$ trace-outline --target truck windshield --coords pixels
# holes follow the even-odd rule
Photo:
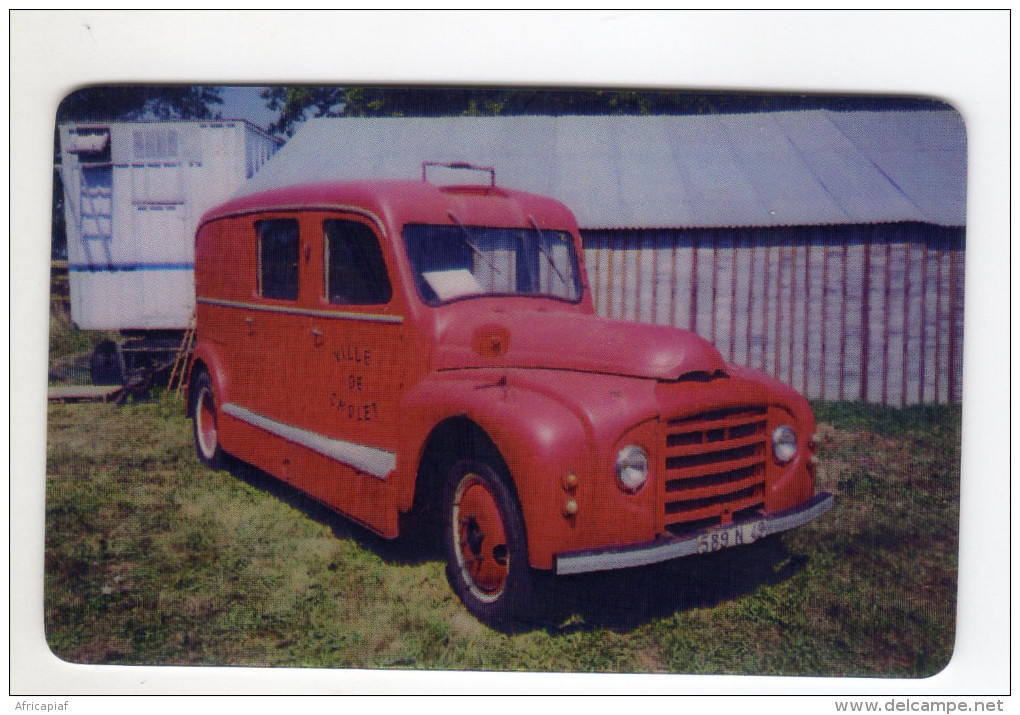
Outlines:
[[[532,228],[505,228],[466,226],[435,225],[411,224],[403,228],[403,239],[414,275],[418,294],[427,305],[439,305],[453,300],[481,296],[538,296],[573,302],[579,301],[581,296],[577,259],[572,238],[569,232]]]

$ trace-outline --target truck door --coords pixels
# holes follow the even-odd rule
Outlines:
[[[397,411],[407,363],[403,348],[404,312],[400,292],[395,290],[385,261],[377,227],[364,217],[322,214],[314,216],[315,231],[321,238],[321,292],[319,308],[310,312],[311,359],[305,379],[307,428],[335,442],[339,458],[360,476],[382,481],[394,467],[399,419]]]
[[[290,380],[291,364],[302,357],[296,350],[300,336],[307,333],[307,316],[302,314],[299,302],[300,249],[301,241],[298,219],[291,217],[267,217],[253,221],[256,257],[256,304],[239,311],[238,319],[242,321],[243,334],[239,347],[238,364],[244,364],[247,369],[241,379],[244,386],[243,407],[280,422],[291,423],[294,418],[295,402],[300,402],[300,395],[295,395],[295,386]]]

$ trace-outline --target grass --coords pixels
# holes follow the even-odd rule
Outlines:
[[[381,540],[249,466],[233,463],[226,472],[206,469],[193,456],[190,427],[178,402],[50,405],[47,471],[45,570],[45,627],[50,648],[62,659],[80,663],[220,665],[554,671],[717,673],[925,677],[947,665],[954,642],[959,488],[960,408],[922,407],[899,410],[847,404],[815,403],[822,438],[820,488],[836,493],[836,509],[805,527],[743,548],[639,569],[542,581],[549,608],[543,620],[513,636],[491,630],[471,618],[448,587],[437,552],[428,546]]]

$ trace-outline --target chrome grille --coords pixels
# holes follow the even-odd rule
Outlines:
[[[765,467],[767,455],[767,408],[763,406],[746,406],[708,411],[667,420],[664,424],[663,439],[663,475],[662,502],[664,510],[664,525],[667,531],[677,534],[730,522],[733,518],[761,510],[764,501]]]

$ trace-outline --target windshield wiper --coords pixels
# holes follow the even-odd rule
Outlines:
[[[470,234],[466,227],[452,210],[448,210],[449,217],[454,221],[464,234],[463,243],[467,246],[480,258],[485,261],[495,274],[502,275],[502,274],[489,257],[476,246],[471,240]]]
[[[538,233],[539,239],[537,245],[539,250],[545,258],[550,266],[555,272],[565,287],[569,288],[569,284],[564,276],[556,265],[553,259],[544,246],[544,236],[536,220],[532,214],[527,217]]]

